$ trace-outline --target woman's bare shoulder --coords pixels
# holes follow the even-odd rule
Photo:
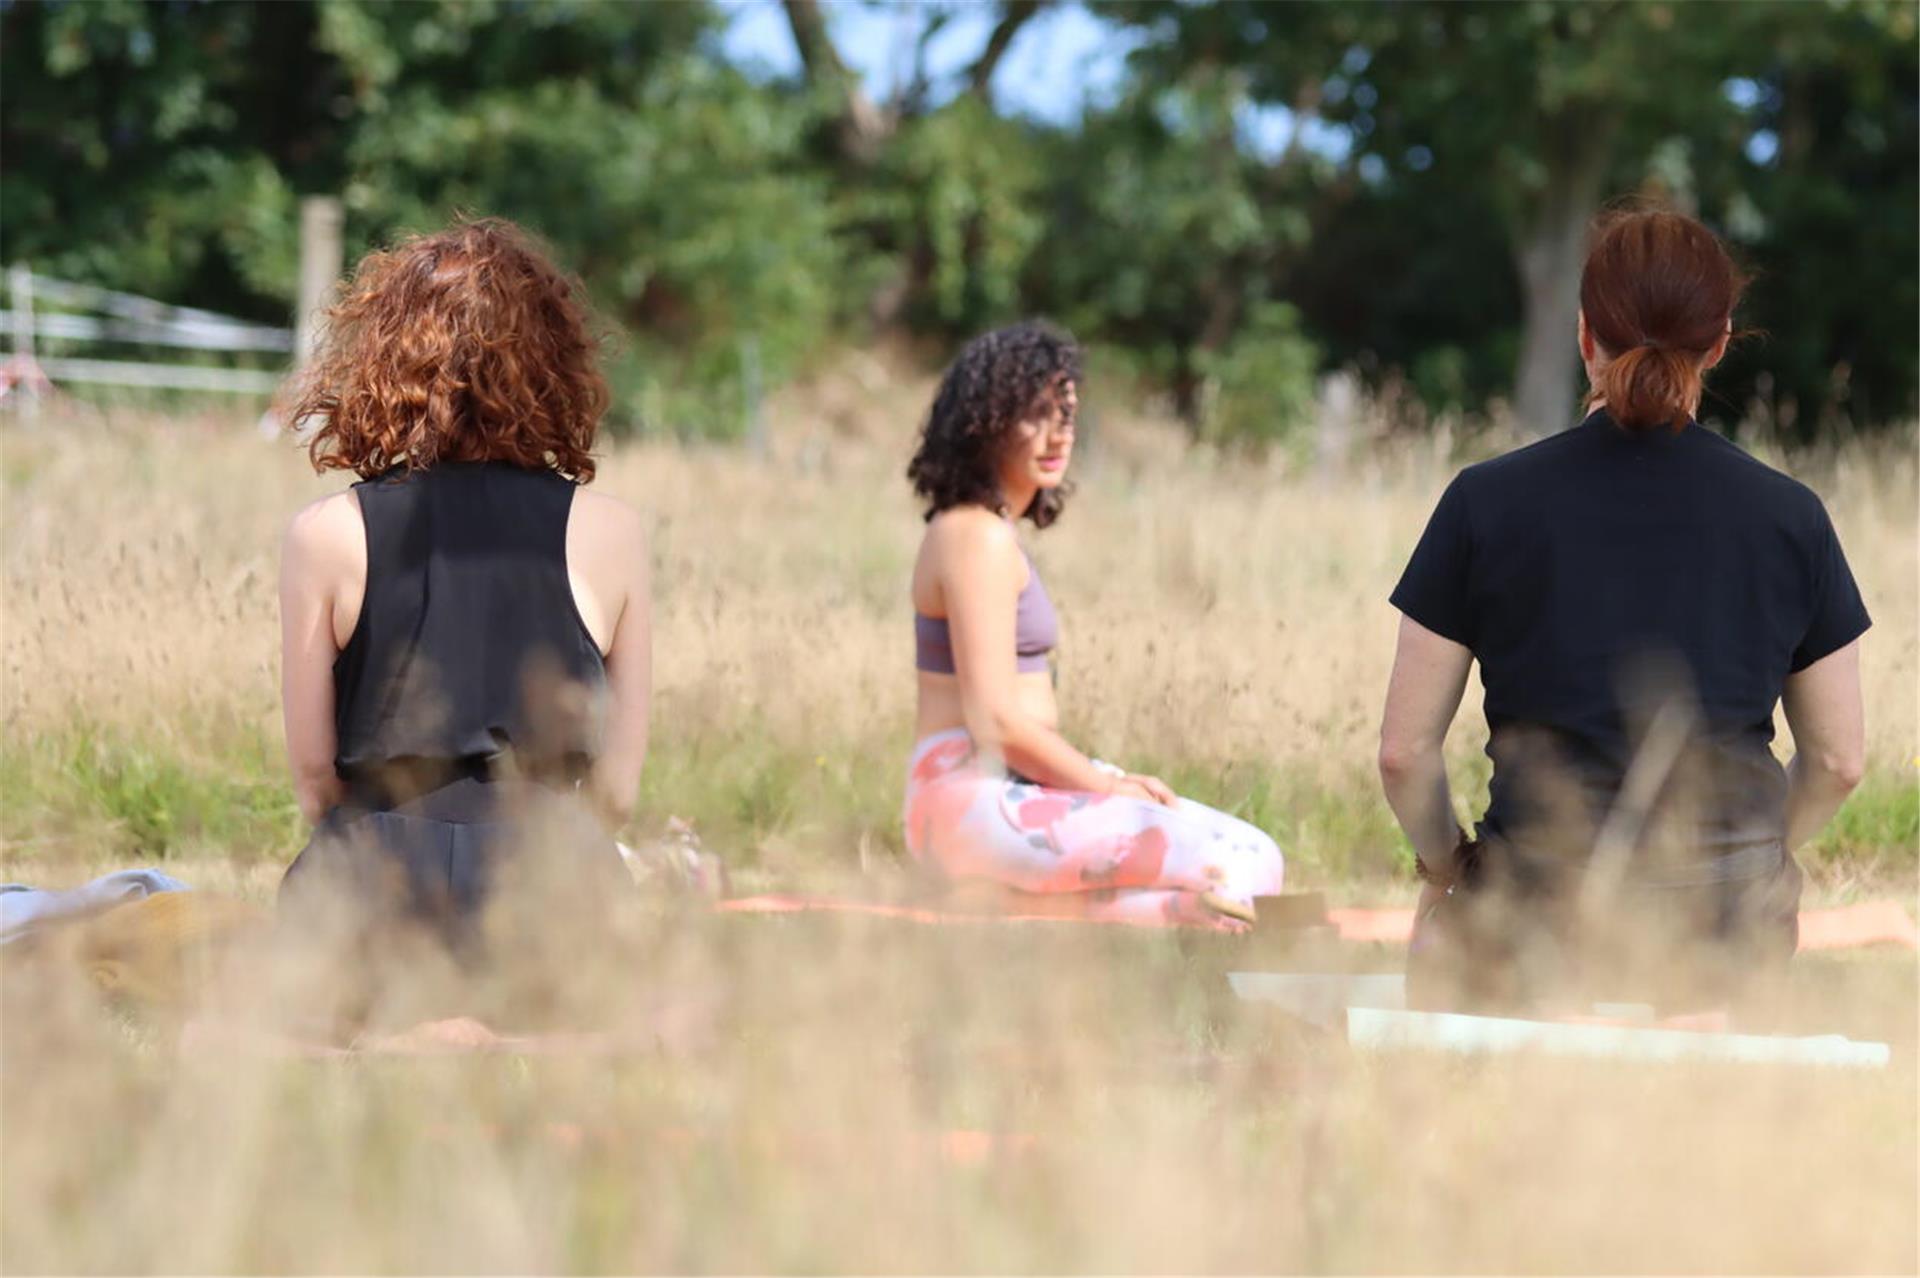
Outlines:
[[[1011,525],[999,515],[980,506],[958,506],[938,513],[928,524],[926,539],[930,546],[943,552],[1005,555],[1018,553],[1018,539]]]
[[[283,552],[289,556],[310,559],[365,553],[365,530],[356,493],[350,488],[307,503],[290,518],[283,540]]]
[[[643,520],[642,512],[632,503],[592,487],[576,487],[573,502],[573,519],[588,521],[597,528],[640,528]]]
[[[569,523],[570,539],[583,536],[594,545],[626,546],[645,544],[645,518],[639,509],[625,500],[583,486],[575,491]]]

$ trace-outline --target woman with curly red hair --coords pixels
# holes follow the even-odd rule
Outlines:
[[[291,422],[311,429],[309,452],[317,471],[351,470],[360,482],[297,513],[285,535],[281,580],[284,723],[300,811],[318,827],[282,883],[282,915],[298,915],[326,884],[360,921],[393,916],[463,939],[511,872],[534,868],[543,882],[578,887],[584,901],[607,900],[626,880],[610,831],[630,814],[646,748],[650,653],[647,555],[639,513],[591,490],[595,433],[608,399],[580,285],[563,275],[525,233],[507,222],[476,219],[366,257],[330,315],[322,350],[297,387]],[[544,834],[537,849],[524,846],[536,812]]]
[[[918,679],[918,743],[909,762],[905,813],[909,851],[949,875],[1052,896],[1051,910],[1096,917],[1237,929],[1253,919],[1255,897],[1281,891],[1282,855],[1269,835],[1245,822],[1180,797],[1156,777],[1130,774],[1084,755],[1062,736],[1049,658],[1059,632],[1053,603],[1017,536],[1017,520],[1048,528],[1062,513],[1079,397],[1079,350],[1070,335],[1030,322],[990,332],[968,344],[944,375],[908,472],[928,519],[912,580]]]

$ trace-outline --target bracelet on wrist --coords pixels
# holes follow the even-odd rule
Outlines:
[[[1455,846],[1443,866],[1428,863],[1416,850],[1414,860],[1416,877],[1422,882],[1435,886],[1450,889],[1460,882],[1465,870],[1465,853],[1472,843],[1471,837],[1464,831],[1459,831]]]

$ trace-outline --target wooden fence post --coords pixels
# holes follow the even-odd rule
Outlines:
[[[765,458],[770,450],[762,399],[760,356],[757,334],[749,333],[740,338],[739,345],[744,438],[752,454],[757,458]]]
[[[36,417],[39,406],[39,375],[35,364],[32,272],[25,263],[15,263],[8,272],[12,330],[14,377],[13,393],[18,396],[18,410],[23,420]]]
[[[343,266],[342,245],[343,212],[340,199],[329,196],[308,196],[301,199],[299,296],[295,323],[296,335],[294,356],[296,368],[304,366],[318,349],[323,321],[323,313]]]

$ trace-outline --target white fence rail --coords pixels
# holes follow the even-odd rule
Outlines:
[[[139,387],[245,393],[271,395],[285,378],[278,372],[65,357],[50,357],[37,360],[38,369],[52,382],[84,382]]]
[[[232,322],[216,324],[199,321],[160,322],[59,313],[35,314],[32,320],[35,336],[99,342],[107,341],[169,346],[214,351],[260,351],[290,353],[293,348],[292,331]],[[0,325],[11,330],[15,312],[0,308]]]
[[[261,352],[291,356],[296,350],[294,332],[199,309],[171,305],[143,297],[41,276],[18,264],[7,271],[9,307],[0,311],[0,333],[10,337],[13,350],[0,376],[0,394],[30,413],[41,391],[60,381],[260,395],[277,390],[285,371],[36,354],[39,338],[85,343],[114,342],[226,353]],[[68,309],[42,312],[43,303]]]

